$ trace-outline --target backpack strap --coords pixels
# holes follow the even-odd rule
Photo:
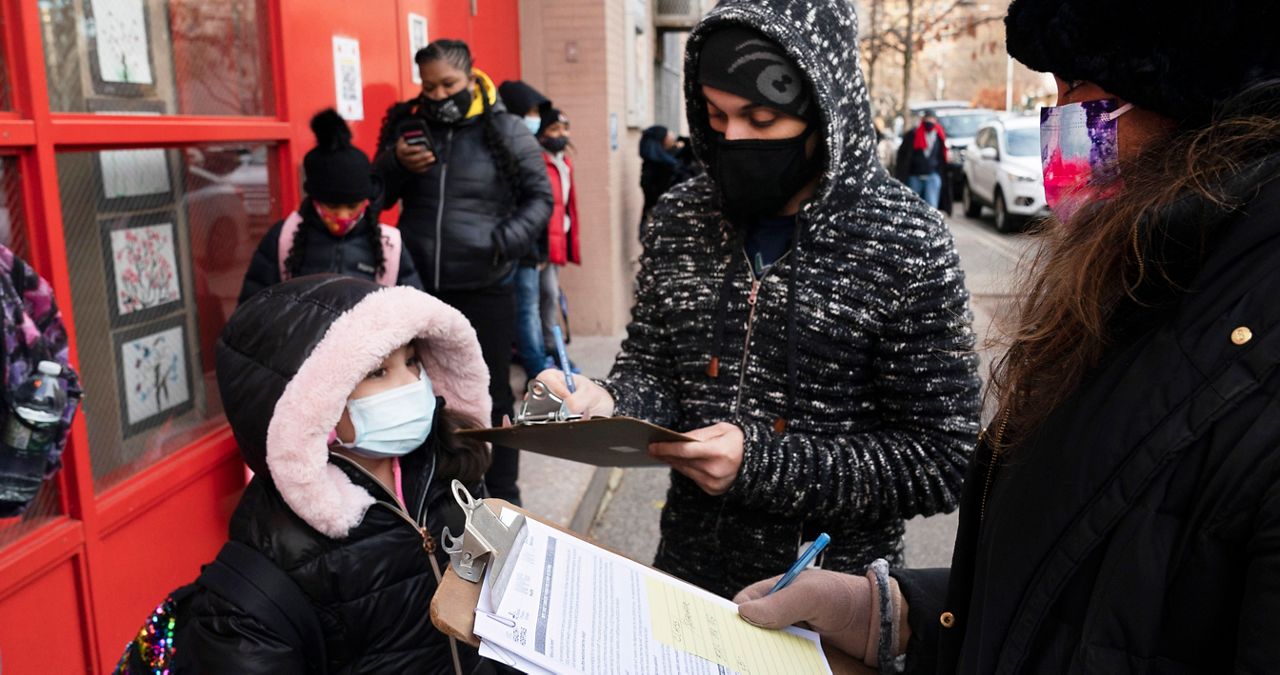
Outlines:
[[[298,211],[294,211],[287,217],[283,223],[278,242],[278,267],[281,281],[289,280],[289,276],[286,265],[286,261],[294,239],[299,227],[304,220]]]
[[[204,567],[197,583],[233,602],[261,623],[278,631],[292,647],[300,651],[311,668],[323,674],[327,668],[326,648],[323,633],[314,606],[293,580],[277,565],[257,550],[240,542],[228,541],[223,546],[214,562]]]
[[[397,228],[383,224],[379,225],[381,232],[381,239],[384,257],[383,273],[378,275],[375,281],[384,286],[395,286],[398,280],[402,243],[401,234]]]

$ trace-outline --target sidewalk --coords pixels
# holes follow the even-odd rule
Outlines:
[[[598,510],[608,476],[608,469],[597,471],[596,467],[526,452],[521,452],[519,485],[525,508],[563,526],[569,526],[584,534]],[[568,350],[574,362],[587,377],[604,378],[611,367],[621,342],[621,336],[613,337],[582,336],[573,338]],[[525,378],[523,369],[514,365],[511,370],[511,383],[518,400],[523,397]]]

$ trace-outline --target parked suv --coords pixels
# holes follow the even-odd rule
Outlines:
[[[1020,230],[1028,218],[1047,215],[1040,156],[1039,120],[1035,117],[1019,117],[993,121],[981,127],[965,154],[962,198],[966,216],[979,217],[984,206],[991,206],[995,212],[995,226],[1000,233]]]

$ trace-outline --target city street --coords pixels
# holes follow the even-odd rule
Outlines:
[[[587,532],[600,543],[644,563],[652,560],[658,541],[658,521],[669,481],[667,469],[596,470],[585,466],[524,453],[521,480],[527,508]],[[1012,279],[1019,262],[1031,246],[1033,238],[1023,235],[1000,235],[993,229],[988,212],[981,220],[958,216],[949,219],[972,298],[984,379],[998,347],[992,340],[999,336],[992,323],[1011,298]],[[906,553],[909,565],[925,567],[949,565],[956,519],[953,514],[914,519],[908,523]],[[589,376],[605,376],[620,338],[580,338],[572,349],[575,360]]]

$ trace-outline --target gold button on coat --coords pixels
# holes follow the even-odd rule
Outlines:
[[[1231,340],[1236,346],[1241,346],[1249,342],[1253,336],[1251,329],[1245,326],[1242,326],[1235,329],[1231,334]]]
[[[948,611],[942,613],[940,616],[940,623],[945,628],[952,628],[955,624],[956,620],[954,614]]]

